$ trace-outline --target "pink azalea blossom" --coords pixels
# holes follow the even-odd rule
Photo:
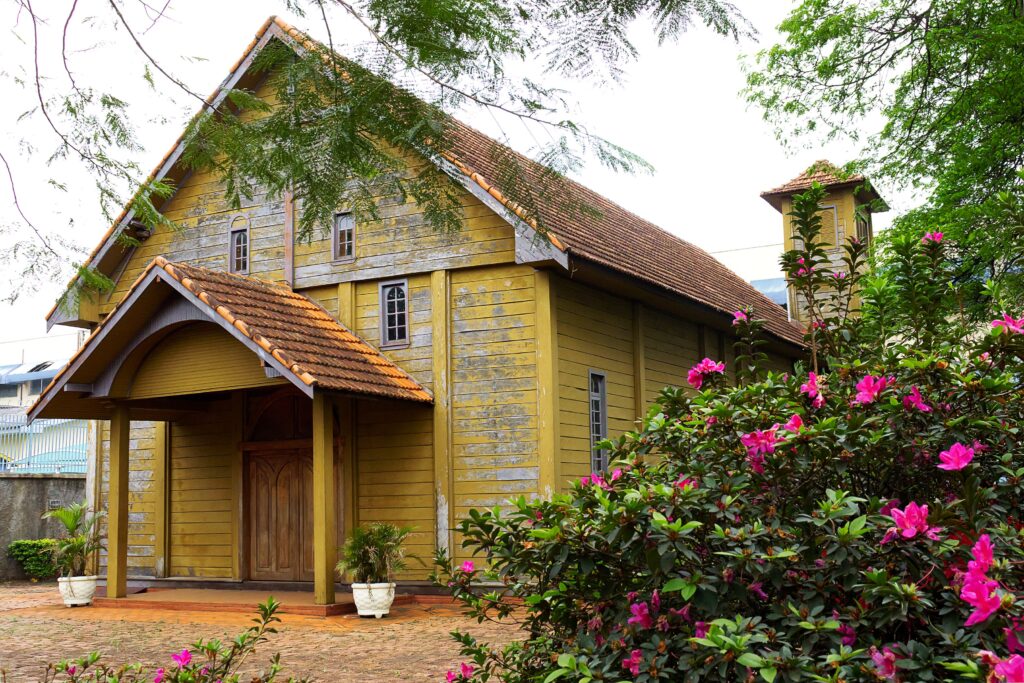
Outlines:
[[[918,387],[914,386],[911,389],[908,395],[903,397],[903,402],[904,406],[907,410],[916,409],[924,413],[928,413],[932,411],[931,406],[924,402],[923,397]]]
[[[993,328],[1001,328],[1001,332],[1013,334],[1024,334],[1024,318],[1016,319],[1008,314],[1004,313],[1002,319],[993,320],[991,324]]]
[[[712,373],[723,374],[725,370],[725,362],[717,362],[705,357],[702,361],[690,368],[687,378],[689,384],[695,389],[699,390],[707,376]]]
[[[694,480],[690,478],[685,478],[681,477],[676,483],[677,487],[683,490],[694,490],[698,488],[698,483]]]
[[[471,573],[475,571],[475,566],[474,562],[470,560],[467,560],[462,563],[461,567],[461,571],[465,573]]]
[[[741,435],[740,440],[743,445],[747,448],[748,454],[752,455],[769,453],[773,453],[778,440],[775,428],[765,430],[756,430],[753,432]]]
[[[763,454],[757,453],[748,453],[747,461],[750,466],[752,471],[758,474],[763,474],[765,470],[766,459]]]
[[[856,631],[850,624],[843,624],[838,627],[837,632],[841,637],[841,644],[850,647],[856,643]]]
[[[697,621],[695,624],[695,637],[699,638],[703,638],[707,636],[708,630],[708,624],[704,621]]]
[[[757,597],[762,600],[768,600],[768,596],[763,589],[763,583],[759,581],[753,582],[748,585],[748,591],[753,594]]]
[[[622,663],[622,668],[627,669],[633,677],[639,676],[640,669],[640,665],[642,662],[642,651],[639,649],[633,649],[630,654],[630,656],[625,658]]]
[[[180,653],[171,655],[171,659],[180,667],[188,666],[192,658],[191,654],[188,649],[183,649]]]
[[[880,651],[875,647],[870,648],[870,654],[876,670],[876,675],[884,679],[894,681],[898,680],[898,672],[896,666],[896,654],[887,646]]]
[[[743,322],[748,322],[749,318],[745,312],[741,310],[733,311],[733,318],[732,325],[737,326]]]
[[[804,422],[802,418],[799,414],[793,414],[789,419],[782,427],[782,429],[795,433],[799,432],[802,427],[804,427]]]
[[[166,674],[165,669],[161,667],[156,670],[153,680],[154,683],[162,683]]]
[[[994,673],[1007,683],[1024,683],[1024,658],[1020,655],[1015,655],[1001,662],[995,666]]]
[[[954,444],[946,451],[942,451],[939,456],[940,464],[936,467],[948,471],[955,471],[963,469],[973,460],[974,454],[974,449],[966,446],[958,442]]]
[[[942,232],[926,232],[924,236],[922,237],[921,242],[924,243],[932,242],[938,244],[943,241],[944,235]]]
[[[1001,608],[1001,599],[994,590],[999,586],[997,582],[989,580],[982,574],[969,572],[965,576],[965,581],[960,593],[960,597],[975,609],[965,622],[965,626],[972,626],[987,620]]]
[[[591,482],[591,475],[587,475],[580,478],[579,483],[580,486],[588,486]]]
[[[446,683],[454,683],[458,677],[452,670],[448,670],[445,677]]]
[[[620,467],[613,470],[613,471],[610,477],[610,481],[615,481],[619,479],[623,475],[623,471]]]
[[[648,629],[653,627],[654,623],[653,617],[650,613],[650,608],[646,602],[635,603],[630,605],[631,616],[627,619],[627,623],[632,626],[636,626],[641,629]]]
[[[867,375],[856,385],[857,393],[853,403],[865,405],[872,403],[877,399],[880,394],[886,387],[888,383],[888,379],[884,377],[876,377],[872,375]]]
[[[465,662],[460,663],[460,673],[462,677],[467,679],[471,678],[474,672],[475,667],[472,665]]]
[[[843,280],[847,278],[848,274],[843,271],[837,271],[832,274],[834,279],[839,280]]]
[[[77,669],[76,665],[72,664],[67,667],[66,672],[68,676],[72,677],[76,674]]]
[[[819,388],[817,382],[817,375],[813,372],[808,372],[808,380],[800,386],[800,392],[805,394],[812,399],[816,398],[819,394]]]
[[[1014,620],[1011,625],[1003,630],[1006,637],[1008,651],[1012,654],[1024,653],[1024,642],[1019,634],[1024,633],[1024,624],[1019,620]]]
[[[994,549],[989,534],[981,534],[972,548],[972,559],[968,564],[969,571],[982,574],[986,573],[992,566],[994,561]]]
[[[929,526],[927,521],[928,513],[928,506],[911,502],[902,510],[896,507],[890,511],[890,515],[893,519],[896,526],[888,531],[882,543],[890,542],[897,534],[907,539],[913,538],[922,533],[931,540],[938,540],[938,533],[942,528]]]

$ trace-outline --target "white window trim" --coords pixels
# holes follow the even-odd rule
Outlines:
[[[380,349],[392,349],[409,347],[411,338],[411,298],[407,278],[381,281],[378,290]],[[386,341],[386,331],[387,319],[385,293],[386,288],[396,285],[401,286],[405,294],[405,322],[406,336],[404,340],[398,341]]]
[[[331,236],[331,251],[333,263],[350,263],[355,260],[356,234],[356,224],[352,212],[348,211],[337,211],[332,215]],[[337,218],[342,215],[347,215],[352,217],[352,253],[348,256],[338,256],[340,243],[337,225]]]
[[[590,446],[590,464],[593,472],[601,472],[607,470],[609,453],[605,450],[599,450],[595,448],[595,435],[593,429],[593,402],[595,395],[592,389],[594,376],[601,377],[601,392],[595,396],[600,402],[601,408],[600,423],[601,437],[598,441],[607,438],[608,430],[607,373],[591,368],[587,374],[587,424]],[[601,463],[601,468],[594,468],[595,463]]]
[[[246,274],[250,273],[252,252],[251,227],[251,223],[247,215],[241,214],[237,214],[230,219],[228,223],[228,272],[238,274]],[[246,257],[245,261],[246,267],[243,269],[235,269],[234,244],[234,234],[240,232],[244,231],[246,235]],[[240,218],[244,223],[236,226]]]

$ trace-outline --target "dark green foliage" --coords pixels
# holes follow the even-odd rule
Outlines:
[[[32,579],[51,579],[56,577],[58,572],[54,557],[57,549],[57,541],[53,539],[39,539],[35,540],[20,540],[14,541],[7,546],[7,555],[17,561],[26,575]]]
[[[780,26],[783,41],[758,55],[756,65],[748,77],[748,98],[763,109],[782,137],[807,145],[809,138],[847,137],[863,144],[862,157],[855,166],[871,172],[876,178],[925,191],[926,203],[896,220],[895,235],[918,237],[927,230],[940,230],[955,242],[950,262],[958,281],[976,283],[966,294],[965,308],[977,321],[985,315],[981,283],[990,278],[1005,282],[1018,294],[1024,290],[1021,266],[1022,170],[1024,159],[1024,6],[1019,0],[801,0]]]
[[[345,542],[336,569],[340,574],[349,574],[354,583],[383,583],[392,581],[396,572],[404,571],[406,564],[406,558],[403,545],[413,529],[407,526],[401,527],[387,523],[373,523],[353,530]]]

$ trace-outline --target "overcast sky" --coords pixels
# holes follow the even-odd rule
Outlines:
[[[779,276],[777,262],[781,249],[781,217],[757,194],[791,178],[821,157],[842,164],[857,151],[843,143],[786,150],[739,94],[744,82],[739,58],[775,41],[774,28],[792,4],[787,0],[736,0],[760,33],[759,44],[747,41],[739,45],[696,27],[676,44],[658,46],[642,25],[634,31],[640,59],[626,68],[626,81],[621,86],[597,88],[575,83],[576,119],[648,160],[658,170],[654,176],[622,176],[590,164],[578,177],[581,181],[630,210],[709,251],[747,280]],[[0,148],[12,163],[22,207],[36,225],[62,234],[89,250],[108,227],[99,210],[95,190],[86,174],[70,165],[42,166],[55,142],[38,117],[19,123],[18,116],[32,106],[33,93],[17,83],[19,65],[31,69],[27,21],[8,4],[0,15],[9,32],[0,42],[0,123],[5,131]],[[205,96],[219,84],[266,17],[275,13],[319,37],[319,21],[287,16],[283,1],[212,2],[208,0],[172,0],[168,15],[143,36],[147,47],[159,61]],[[137,162],[150,170],[176,138],[197,103],[179,95],[169,104],[165,95],[174,89],[157,74],[155,93],[142,81],[143,60],[124,39],[109,31],[110,24],[77,25],[69,38],[74,69],[97,86],[113,89],[134,107],[141,146]],[[46,340],[44,316],[63,288],[63,277],[12,304],[0,303],[0,363],[71,354],[77,342],[73,329],[56,327]],[[68,3],[49,0],[43,7],[56,13],[49,26],[42,27],[44,76],[55,83],[63,74],[59,60],[60,31]],[[526,152],[534,134],[515,122],[496,120],[490,115],[470,112],[467,121],[492,134],[505,132]],[[18,229],[10,192],[4,177],[0,187],[0,224],[8,231]],[[110,13],[104,1],[80,0],[75,19]],[[876,223],[881,228],[910,201],[887,190],[883,183],[880,188],[895,210]],[[17,149],[13,133],[32,141],[39,151],[32,158]],[[45,181],[56,174],[70,185],[66,194],[51,189]],[[343,21],[339,33],[350,31],[352,42],[365,39]],[[10,232],[0,236],[5,249],[14,240]],[[147,27],[142,14],[134,15],[140,29]]]

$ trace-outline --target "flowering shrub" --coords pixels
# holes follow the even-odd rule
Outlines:
[[[592,475],[551,500],[515,500],[510,510],[473,511],[460,527],[465,546],[486,559],[487,571],[470,564],[457,568],[441,555],[442,579],[475,617],[522,620],[526,639],[498,649],[458,633],[469,668],[451,674],[448,681],[943,681],[1024,682],[1024,395],[1024,329],[1009,312],[986,330],[972,328],[957,317],[957,291],[950,286],[941,232],[895,245],[897,268],[889,272],[835,278],[818,239],[820,187],[796,200],[794,214],[805,248],[785,255],[784,265],[815,304],[808,336],[812,365],[784,375],[746,367],[751,380],[732,387],[704,360],[698,367],[701,391],[667,388],[637,430],[604,445],[612,451],[612,472]],[[760,331],[750,310],[735,318],[744,363],[758,365],[752,335]],[[847,262],[859,266],[863,247],[848,247]],[[483,579],[500,582],[500,589],[489,589]]]
[[[97,651],[77,660],[66,660],[48,666],[43,678],[43,683],[58,681],[74,683],[238,683],[241,675],[238,670],[244,660],[256,650],[257,646],[267,641],[267,635],[277,633],[273,625],[281,620],[275,614],[280,605],[272,597],[258,607],[259,617],[253,620],[257,623],[228,643],[215,640],[195,642],[192,646],[170,654],[167,664],[149,672],[139,663],[114,666],[103,663]],[[280,670],[279,655],[274,655],[266,672],[244,678],[246,683],[271,683],[278,680]],[[296,679],[288,678],[289,683],[302,683]]]

